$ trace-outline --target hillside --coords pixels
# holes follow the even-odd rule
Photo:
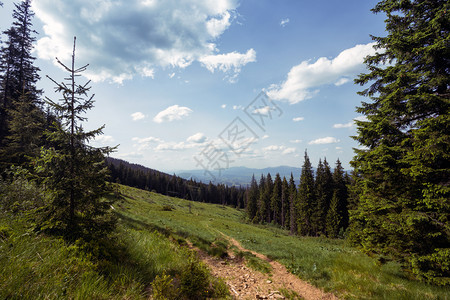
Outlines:
[[[124,186],[116,185],[115,191],[121,195],[113,208],[118,219],[118,226],[112,243],[89,245],[79,244],[69,245],[58,239],[33,233],[21,219],[2,213],[0,224],[0,298],[36,298],[65,299],[74,298],[121,299],[126,298],[143,299],[160,290],[173,291],[174,295],[182,291],[200,298],[207,296],[195,294],[200,285],[191,281],[191,290],[181,287],[180,279],[185,278],[187,270],[194,268],[197,275],[207,281],[206,291],[212,295],[234,295],[239,282],[261,292],[266,288],[274,297],[277,274],[272,261],[278,261],[294,275],[325,291],[344,298],[399,299],[447,299],[450,290],[406,279],[400,265],[392,262],[382,265],[375,260],[346,245],[342,240],[290,236],[287,232],[276,227],[249,224],[244,221],[244,211],[221,205],[193,202]],[[220,270],[226,270],[236,265],[235,258],[241,258],[239,273],[216,273],[211,264],[218,264]],[[295,295],[309,296],[293,292],[288,285],[276,291],[288,298],[295,299]],[[94,256],[86,256],[83,249],[95,246]],[[199,258],[193,259],[193,250],[200,251]],[[306,284],[308,291],[321,291]],[[209,263],[211,272],[203,264]]]

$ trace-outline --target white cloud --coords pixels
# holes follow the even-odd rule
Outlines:
[[[260,139],[264,140],[270,137],[268,136],[270,135],[265,135]]]
[[[304,117],[296,117],[292,119],[294,120],[292,121],[297,122],[305,120],[304,119]]]
[[[253,114],[264,115],[268,116],[271,109],[271,107],[270,106],[267,106],[253,110]]]
[[[285,18],[287,19],[282,19],[280,23],[280,25],[281,27],[285,27],[287,24],[288,23],[290,22],[289,18]]]
[[[352,121],[349,122],[344,124],[338,123],[339,124],[335,124],[334,123],[333,128],[350,128],[354,126],[354,122]]]
[[[291,148],[287,148],[283,150],[282,154],[285,155],[295,153],[296,149],[297,148],[289,147]]]
[[[326,144],[337,143],[341,141],[333,137],[324,137],[326,138],[321,138],[314,140],[310,141],[308,144],[312,145],[317,144]]]
[[[350,81],[350,79],[345,77],[342,77],[344,78],[340,78],[336,83],[335,81],[335,86],[340,86]]]
[[[263,151],[280,151],[285,149],[285,147],[283,146],[273,145],[269,145],[271,146],[268,146],[264,148],[263,147]]]
[[[347,123],[338,123],[333,125],[333,128],[339,128],[337,129],[344,128],[351,128],[355,126],[356,126],[356,120],[361,121],[367,121],[367,117],[363,116],[358,116],[351,121]]]
[[[173,78],[175,75],[175,73],[173,72],[169,74],[169,78]]]
[[[162,111],[157,114],[153,119],[153,121],[157,123],[170,122],[176,120],[180,120],[188,116],[193,112],[190,108],[186,107],[181,107],[178,105],[173,105]]]
[[[303,141],[299,139],[295,139],[297,140],[290,140],[291,143],[300,143]]]
[[[292,104],[311,98],[320,91],[316,89],[323,85],[338,83],[343,84],[342,78],[353,77],[364,69],[363,61],[366,56],[375,54],[374,43],[370,43],[365,45],[357,45],[341,52],[338,56],[333,59],[322,57],[312,63],[309,61],[304,61],[297,65],[291,68],[285,81],[280,84],[274,84],[269,87],[267,93],[272,99],[279,100],[285,100]]]
[[[222,107],[220,108],[224,109],[228,106],[225,104],[224,104],[220,106]]]
[[[44,34],[36,43],[37,54],[41,59],[53,60],[55,56],[67,62],[72,54],[72,36],[77,36],[78,65],[91,64],[85,75],[95,81],[111,80],[120,83],[137,75],[153,78],[156,67],[172,67],[185,68],[197,60],[218,53],[214,41],[228,29],[234,18],[235,10],[239,5],[237,0],[218,0],[214,1],[194,0],[177,1],[173,0],[162,1],[150,0],[70,0],[32,0],[32,9],[43,24]]]
[[[205,135],[204,134],[199,132],[187,138],[187,141],[191,143],[204,143],[206,140],[207,139]]]
[[[256,62],[256,53],[254,49],[249,49],[245,54],[236,52],[234,52],[223,54],[207,55],[199,59],[203,66],[205,66],[209,71],[213,73],[217,69],[223,72],[228,74],[228,78],[230,82],[234,82],[237,76],[240,72],[242,67],[251,62]]]
[[[234,105],[233,108],[233,110],[240,110],[244,109],[244,107],[240,105]]]
[[[131,116],[134,122],[135,121],[140,120],[145,118],[145,115],[141,112],[136,112],[132,114],[131,115]]]
[[[335,147],[336,150],[342,150],[344,148],[340,147]]]

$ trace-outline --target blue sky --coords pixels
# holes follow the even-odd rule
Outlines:
[[[77,64],[90,63],[85,80],[91,79],[97,105],[88,114],[89,121],[84,126],[90,130],[106,123],[104,135],[93,141],[93,145],[121,145],[113,156],[167,172],[183,169],[214,169],[241,166],[261,168],[280,165],[301,166],[306,148],[314,166],[325,156],[332,166],[338,157],[347,169],[354,154],[352,148],[359,145],[349,137],[357,132],[352,120],[359,117],[354,108],[364,99],[355,93],[363,88],[352,83],[355,76],[364,71],[363,58],[374,52],[370,35],[384,36],[383,16],[369,12],[377,1],[345,0],[280,0],[276,1],[262,0],[163,0],[33,0],[34,28],[39,33],[34,54],[42,79],[39,85],[52,100],[59,97],[52,92],[52,85],[45,74],[61,82],[65,74],[55,64],[55,56],[69,63],[73,36],[77,36]],[[12,2],[8,0],[0,11],[0,29],[4,30],[11,25]]]

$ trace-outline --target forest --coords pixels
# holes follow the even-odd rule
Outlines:
[[[354,80],[363,89],[358,93],[366,99],[355,110],[367,118],[357,121],[357,135],[353,137],[361,146],[350,163],[353,170],[346,173],[338,159],[332,168],[326,159],[320,160],[315,173],[305,150],[301,174],[292,174],[290,178],[281,178],[279,174],[268,174],[257,178],[253,177],[249,186],[234,186],[197,182],[113,158],[115,147],[92,147],[89,142],[103,133],[105,126],[85,132],[86,112],[94,108],[94,98],[90,83],[81,77],[89,66],[76,66],[76,38],[73,38],[71,62],[56,61],[68,74],[61,80],[45,76],[35,64],[33,49],[37,33],[33,28],[33,13],[30,0],[16,2],[11,27],[3,31],[0,54],[0,218],[24,219],[28,230],[39,236],[57,237],[67,245],[75,245],[99,261],[112,259],[106,248],[111,247],[118,230],[118,215],[114,208],[120,201],[120,184],[182,199],[233,207],[245,211],[245,222],[256,225],[269,225],[288,231],[292,236],[343,239],[355,248],[371,257],[376,257],[381,264],[392,261],[399,262],[408,278],[437,286],[448,286],[450,282],[450,165],[450,113],[450,21],[448,0],[382,0],[371,11],[386,14],[386,37],[372,37],[379,52],[364,59],[368,71]],[[42,79],[53,82],[58,100],[45,97],[38,84]],[[0,242],[9,238],[8,230],[0,228]],[[294,182],[294,176],[301,179],[297,187]]]

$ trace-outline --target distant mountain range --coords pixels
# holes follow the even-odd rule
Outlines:
[[[262,173],[265,177],[269,172],[274,180],[276,174],[279,173],[282,179],[284,176],[289,181],[292,171],[296,184],[298,184],[301,172],[301,168],[286,166],[279,166],[277,167],[272,167],[260,169],[243,167],[231,167],[220,171],[213,171],[211,174],[202,170],[180,170],[175,172],[176,175],[185,179],[191,179],[191,178],[204,183],[209,183],[210,181],[214,184],[225,184],[229,186],[245,186],[250,184],[252,176],[253,174],[258,183]]]

